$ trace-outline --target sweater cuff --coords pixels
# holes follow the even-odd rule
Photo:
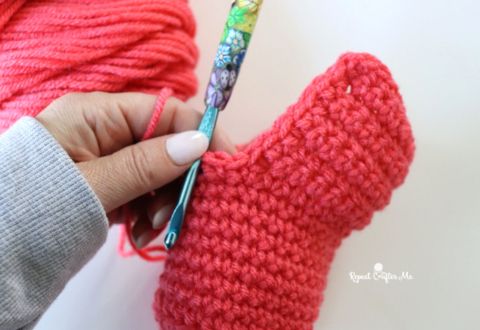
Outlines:
[[[2,233],[1,250],[6,253],[0,258],[0,266],[10,267],[7,273],[2,272],[0,286],[7,290],[13,286],[25,291],[23,296],[29,300],[23,302],[16,299],[7,304],[13,317],[23,309],[23,315],[29,314],[32,318],[42,313],[61,291],[67,282],[96,252],[105,242],[108,230],[108,219],[99,200],[73,161],[49,132],[36,119],[29,117],[23,117],[8,130],[0,136],[0,179],[0,213]]]

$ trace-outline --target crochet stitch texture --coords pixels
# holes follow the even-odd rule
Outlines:
[[[346,54],[324,74],[314,80],[294,105],[274,123],[273,127],[233,156],[222,153],[209,153],[204,158],[202,169],[180,239],[169,254],[154,305],[157,319],[163,329],[311,329],[318,315],[332,259],[343,238],[369,224],[374,212],[382,209],[389,203],[392,191],[404,181],[414,154],[414,140],[399,91],[387,67],[369,54]]]

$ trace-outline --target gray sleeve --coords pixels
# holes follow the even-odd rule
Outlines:
[[[0,137],[0,329],[4,330],[32,328],[36,322],[62,290],[70,278],[92,257],[105,241],[108,229],[108,221],[102,205],[73,162],[59,144],[38,121],[30,117],[23,117]]]

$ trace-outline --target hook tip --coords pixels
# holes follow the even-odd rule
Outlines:
[[[177,236],[175,232],[169,232],[166,236],[164,242],[164,244],[167,250],[169,250],[173,247],[176,242],[177,238]]]

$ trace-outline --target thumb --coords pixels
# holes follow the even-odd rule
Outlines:
[[[202,156],[208,149],[209,141],[206,135],[198,131],[189,131],[173,135],[160,137],[145,141],[126,147],[111,155],[86,162],[76,164],[102,203],[107,213],[149,192],[164,186],[182,175],[194,161]]]

